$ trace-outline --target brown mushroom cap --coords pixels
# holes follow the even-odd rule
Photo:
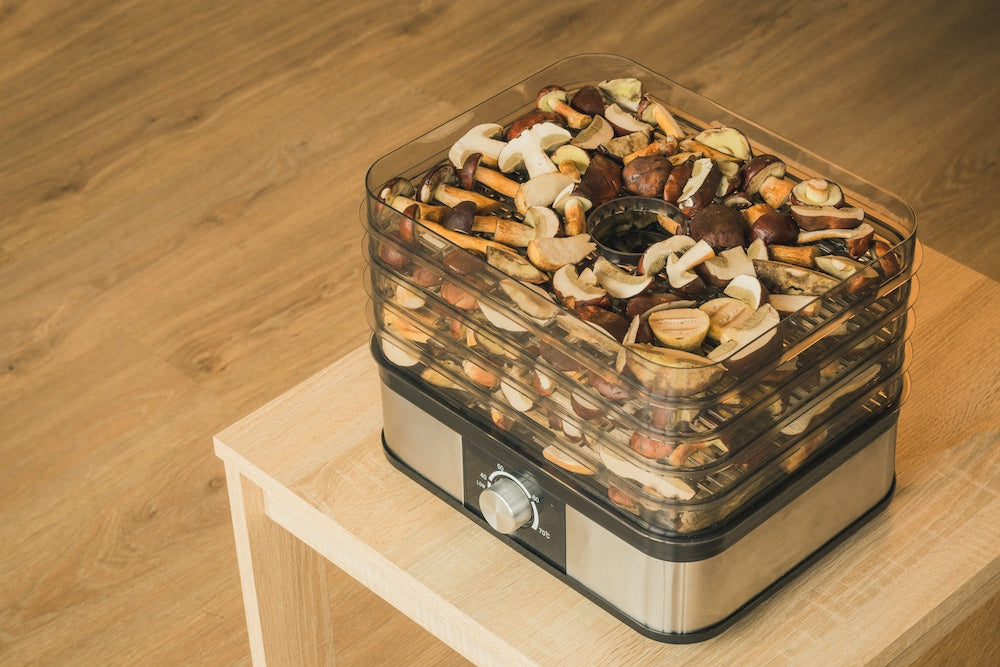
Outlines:
[[[710,204],[704,208],[694,212],[688,226],[688,235],[696,241],[703,240],[714,248],[730,248],[736,246],[743,246],[746,242],[746,229],[742,217],[738,211],[722,204]]]
[[[769,154],[759,154],[747,162],[743,168],[743,190],[750,196],[758,193],[763,182],[770,176],[774,176],[779,179],[784,177],[786,172],[786,165],[779,157]]]
[[[513,121],[506,131],[505,137],[507,141],[513,140],[517,137],[525,130],[537,124],[544,122],[551,122],[561,126],[565,126],[565,119],[560,115],[551,111],[546,111],[539,109],[535,109],[524,114]]]
[[[468,234],[472,231],[476,213],[476,204],[471,201],[461,201],[451,208],[445,213],[441,222],[445,228]]]
[[[601,153],[595,153],[592,157],[587,170],[582,176],[579,188],[592,202],[596,206],[617,196],[622,188],[622,169],[613,159]]]
[[[378,198],[382,201],[387,202],[391,202],[396,196],[411,197],[415,194],[415,189],[412,183],[408,179],[401,177],[394,177],[389,180],[378,189]]]
[[[475,173],[482,159],[482,153],[476,153],[469,155],[462,167],[457,172],[460,184],[463,189],[472,190],[475,184]]]
[[[673,167],[665,184],[662,196],[664,200],[670,203],[676,203],[692,173],[695,158],[691,156],[682,162]]]
[[[570,106],[582,113],[590,115],[603,115],[605,107],[605,102],[603,94],[595,85],[585,85],[578,90],[570,100]]]
[[[447,163],[443,163],[428,170],[421,182],[418,192],[418,199],[422,202],[427,203],[433,200],[437,189],[442,185],[459,185],[459,180],[455,168],[451,165]]]
[[[790,245],[796,243],[799,232],[798,226],[793,218],[786,213],[772,209],[758,217],[753,223],[750,230],[750,239],[760,239],[768,244]]]
[[[625,191],[639,196],[658,197],[662,195],[673,166],[665,156],[654,155],[638,157],[626,164],[622,171],[622,186]]]

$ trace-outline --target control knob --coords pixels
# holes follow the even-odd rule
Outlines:
[[[534,510],[531,499],[525,488],[515,480],[506,476],[499,476],[486,488],[479,494],[479,507],[484,518],[493,529],[502,534],[508,535],[513,533],[519,528],[531,522],[534,516]]]

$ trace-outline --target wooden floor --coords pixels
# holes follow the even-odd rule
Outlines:
[[[753,2],[660,3],[503,2],[197,2],[190,0],[0,0],[0,664],[247,664],[249,657],[222,466],[212,455],[212,434],[329,364],[366,339],[358,215],[365,170],[379,156],[564,55],[601,51],[632,57],[900,195],[916,210],[922,242],[1000,280],[999,134],[994,125],[1000,102],[1000,5],[985,0],[845,3]],[[451,664],[458,658],[337,572],[330,572],[341,664]],[[1000,628],[1000,604],[981,613]]]

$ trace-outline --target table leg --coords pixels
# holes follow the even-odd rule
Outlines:
[[[226,464],[226,473],[252,660],[255,665],[334,665],[334,652],[324,558],[265,515],[264,494],[261,488],[243,476],[233,466]]]

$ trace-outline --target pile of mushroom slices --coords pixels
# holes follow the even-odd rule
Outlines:
[[[483,124],[471,128],[450,147],[447,160],[417,179],[395,178],[378,192],[383,201],[517,280],[547,288],[554,301],[601,328],[633,352],[629,368],[639,382],[658,394],[680,396],[700,393],[720,378],[717,372],[684,375],[684,386],[672,386],[674,375],[657,373],[659,367],[745,369],[773,357],[780,344],[776,326],[786,315],[820,309],[820,297],[846,280],[848,294],[859,294],[900,270],[889,243],[876,235],[863,210],[846,202],[841,187],[823,178],[796,179],[787,174],[785,162],[771,154],[755,154],[741,130],[718,124],[701,129],[681,124],[668,104],[646,93],[640,80],[622,77],[571,91],[553,85],[538,91],[537,106],[507,125]],[[659,198],[679,208],[681,221],[661,215],[658,222],[670,236],[647,247],[635,266],[615,264],[600,254],[587,231],[587,211],[620,195]]]

